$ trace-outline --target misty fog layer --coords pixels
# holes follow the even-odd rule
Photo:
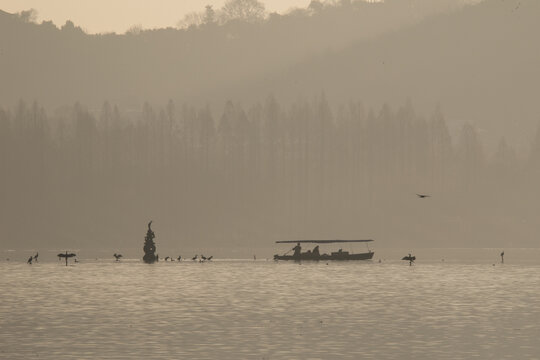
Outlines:
[[[266,246],[274,240],[305,238],[375,238],[384,246],[536,246],[540,168],[539,110],[536,103],[540,89],[540,2],[533,0],[486,0],[481,2],[412,0],[313,2],[305,9],[297,9],[286,14],[267,14],[261,4],[253,0],[251,9],[204,9],[181,20],[179,28],[148,30],[135,27],[125,34],[88,34],[70,21],[59,28],[51,22],[33,23],[31,11],[18,14],[0,13],[0,214],[3,246],[36,248],[42,245],[67,247],[130,246],[143,239],[147,220],[154,219],[158,244]],[[432,198],[418,199],[415,193],[428,193]]]
[[[151,218],[159,228],[157,241],[162,245],[237,246],[268,246],[276,239],[321,238],[375,238],[384,246],[532,246],[536,244],[540,171],[540,134],[533,141],[533,152],[525,159],[519,159],[503,138],[494,154],[485,152],[474,127],[468,124],[452,139],[443,115],[437,110],[427,117],[415,113],[411,104],[368,110],[359,102],[351,102],[332,112],[324,94],[312,101],[299,101],[288,107],[282,106],[272,97],[247,109],[228,101],[216,119],[208,107],[177,106],[171,100],[164,106],[155,107],[145,104],[140,112],[127,114],[106,103],[96,117],[79,104],[49,116],[37,103],[30,105],[21,102],[13,109],[0,111],[0,155],[2,200],[0,214],[4,226],[3,245],[13,247],[66,246],[97,247],[130,246],[143,237],[146,222]],[[415,193],[428,193],[432,198],[418,199]]]

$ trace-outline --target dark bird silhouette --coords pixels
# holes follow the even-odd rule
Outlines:
[[[500,257],[501,255],[501,263],[504,263],[504,252],[505,251],[501,252]]]
[[[208,259],[203,255],[201,253],[201,259],[204,261]]]
[[[37,251],[33,258],[33,259],[36,263],[38,261],[38,257],[39,255]]]
[[[195,255],[192,259],[193,261],[197,260],[198,256],[199,255]]]
[[[28,264],[32,264],[33,257],[31,255],[27,261]]]
[[[430,195],[424,194],[416,194],[419,198],[423,198],[430,197]]]
[[[116,254],[116,253],[112,255],[116,258],[116,261],[120,261],[118,260],[124,256],[120,254]]]
[[[179,255],[177,259],[177,261],[181,261],[181,256]]]
[[[168,256],[166,258],[165,256],[165,261],[167,261],[171,258]]]
[[[213,257],[214,256],[211,256],[207,258],[207,261],[211,261]]]
[[[56,256],[58,256],[60,260],[60,258],[65,258],[66,265],[67,267],[68,262],[68,258],[73,257],[77,256],[76,255],[75,253],[69,253],[66,251],[64,255],[64,253],[60,253]],[[77,263],[79,261],[75,259]]]
[[[416,259],[416,257],[414,256],[412,256],[409,252],[408,256],[403,257],[402,260],[410,261],[409,262],[410,267],[412,264]]]

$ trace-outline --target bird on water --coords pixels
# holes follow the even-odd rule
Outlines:
[[[424,198],[431,197],[430,195],[426,194],[417,194],[419,193],[415,194],[420,198]]]
[[[416,259],[415,255],[414,257],[410,252],[408,255],[408,256],[403,257],[402,260],[404,260],[409,261],[409,265],[412,266],[412,265]]]
[[[60,253],[57,255],[59,259],[64,258],[66,263],[66,267],[68,264],[68,258],[72,257],[76,257],[76,254],[74,253],[69,253],[66,251],[64,255],[64,253]],[[75,258],[75,262],[78,262],[77,258],[76,260]]]

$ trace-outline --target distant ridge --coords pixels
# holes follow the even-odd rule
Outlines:
[[[359,41],[344,50],[334,51],[309,59],[282,72],[247,85],[239,94],[239,98],[250,92],[255,94],[272,92],[283,98],[295,98],[299,95],[317,94],[324,90],[327,96],[333,103],[359,99],[369,106],[377,107],[385,103],[402,103],[408,99],[421,109],[429,111],[441,106],[450,121],[470,122],[487,131],[484,135],[489,142],[496,142],[503,132],[514,142],[530,141],[529,133],[536,127],[540,112],[535,104],[537,95],[540,91],[540,46],[536,36],[540,33],[540,2],[533,0],[511,0],[505,1],[487,0],[477,5],[468,6],[458,11],[433,17],[401,31],[385,34],[375,39]]]
[[[51,23],[40,24],[24,23],[5,11],[0,11],[1,77],[7,86],[0,87],[0,106],[12,106],[19,99],[36,100],[48,107],[54,108],[79,101],[98,109],[105,100],[129,109],[140,109],[145,101],[163,103],[170,99],[214,106],[219,110],[228,99],[248,103],[262,100],[272,92],[282,102],[325,92],[332,104],[343,103],[350,99],[361,100],[368,106],[377,107],[386,102],[400,104],[409,98],[419,110],[428,112],[438,106],[442,107],[450,123],[472,122],[483,130],[482,136],[494,141],[504,132],[511,143],[527,143],[540,114],[535,105],[540,88],[540,42],[536,41],[540,30],[540,2],[535,0],[486,0],[476,5],[466,6],[454,12],[431,17],[413,26],[406,20],[399,18],[393,24],[368,23],[374,13],[389,21],[389,17],[380,15],[382,5],[363,5],[355,12],[337,6],[320,15],[307,17],[279,16],[263,25],[237,22],[218,27],[207,26],[194,30],[161,29],[126,35],[88,35],[71,23],[66,23],[60,30]],[[388,32],[400,26],[400,31]]]

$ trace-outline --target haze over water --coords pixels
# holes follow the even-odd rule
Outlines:
[[[474,264],[469,259],[435,260],[439,253],[430,252],[433,260],[410,267],[404,262],[393,260],[365,262],[305,262],[301,264],[269,261],[219,260],[208,263],[184,262],[162,262],[149,266],[137,260],[126,260],[116,263],[111,260],[85,260],[67,267],[61,262],[44,261],[31,266],[14,261],[0,263],[0,314],[0,359],[119,359],[138,358],[165,359],[190,357],[200,359],[475,359],[539,359],[540,311],[540,264],[518,260],[512,249],[514,264],[487,263],[483,256]],[[490,249],[473,252],[487,254],[496,252]]]
[[[540,359],[539,303],[540,133],[538,98],[540,91],[540,0],[318,0],[293,2],[301,7],[285,10],[292,0],[255,0],[161,1],[124,0],[87,2],[92,12],[74,0],[6,1],[0,5],[0,358],[9,359],[444,359]],[[364,240],[362,246],[321,243],[320,253],[355,251],[375,250],[374,261],[275,263],[272,255],[288,252],[299,239]],[[213,262],[163,261],[167,256],[191,259],[194,254],[212,256]],[[304,256],[294,247],[295,258],[317,258],[319,248],[303,243]],[[416,256],[414,267],[399,259],[410,253]],[[37,252],[40,260],[31,265],[25,261]],[[38,11],[24,7],[35,2]],[[156,23],[151,15],[165,16]],[[56,258],[61,253],[69,266]]]

